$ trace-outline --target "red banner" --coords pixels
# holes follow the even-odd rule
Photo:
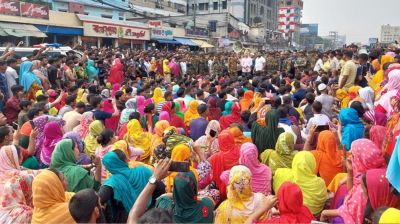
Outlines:
[[[0,0],[0,14],[15,16],[19,16],[20,14],[20,2],[16,0]]]
[[[21,2],[20,4],[21,12],[21,16],[25,17],[43,19],[49,19],[49,9],[48,5],[35,4],[33,3]]]

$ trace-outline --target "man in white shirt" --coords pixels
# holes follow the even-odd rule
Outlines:
[[[318,57],[318,59],[314,67],[313,71],[318,72],[323,69],[324,62],[323,61],[323,56],[321,53]]]
[[[322,105],[321,102],[317,101],[314,101],[313,105],[312,103],[312,109],[314,116],[311,118],[309,120],[307,124],[306,131],[307,135],[312,125],[321,126],[329,125],[330,121],[329,117],[324,114],[321,113],[322,109]]]
[[[187,71],[187,66],[186,59],[184,58],[182,58],[180,62],[181,74],[183,77],[186,77]]]
[[[265,66],[266,61],[264,57],[263,58],[259,52],[257,52],[255,61],[255,65],[254,67],[256,75],[259,75],[263,73]]]
[[[252,62],[252,58],[250,57],[248,52],[245,52],[244,57],[240,60],[240,64],[242,69],[242,75],[243,77],[247,77],[250,74],[251,70]]]
[[[330,59],[330,68],[331,72],[337,72],[339,70],[340,66],[339,61],[336,57],[336,53],[335,51],[331,51],[329,55]]]
[[[17,83],[16,79],[18,78],[18,74],[15,68],[17,68],[17,63],[16,59],[12,58],[11,58],[7,60],[7,68],[5,72],[5,76],[7,84],[8,92],[8,96],[12,96],[13,95],[11,89],[11,87],[17,84]]]

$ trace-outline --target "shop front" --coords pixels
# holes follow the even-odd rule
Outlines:
[[[178,41],[174,40],[173,35],[173,31],[169,29],[165,28],[152,28],[151,31],[151,44],[157,48],[161,48],[166,47],[169,49],[172,49],[177,46],[176,45],[180,44]]]
[[[146,41],[150,40],[150,31],[147,25],[139,23],[124,21],[116,21],[108,19],[93,17],[82,15],[78,15],[79,19],[83,22],[83,36],[81,39],[83,45],[95,46],[99,48],[102,47],[116,47],[127,48],[144,49],[145,47]],[[95,39],[96,44],[93,43]]]

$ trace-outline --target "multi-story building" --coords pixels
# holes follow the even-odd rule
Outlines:
[[[169,12],[173,12],[182,14],[186,14],[187,3],[186,0],[129,0],[129,3],[135,7],[146,7],[150,9],[156,9],[165,11]]]
[[[381,26],[380,41],[382,43],[392,43],[399,40],[400,36],[400,26],[383,25]]]
[[[279,9],[278,16],[279,14],[278,26],[278,30],[285,35],[284,36],[290,40],[292,44],[298,43],[300,38],[301,21],[303,5],[303,0],[279,0]]]

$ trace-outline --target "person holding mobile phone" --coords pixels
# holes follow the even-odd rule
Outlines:
[[[216,120],[211,120],[208,124],[206,129],[204,135],[195,141],[195,145],[197,145],[201,148],[205,155],[206,160],[207,159],[212,155],[219,151],[219,146],[217,137],[221,130],[220,123]]]

